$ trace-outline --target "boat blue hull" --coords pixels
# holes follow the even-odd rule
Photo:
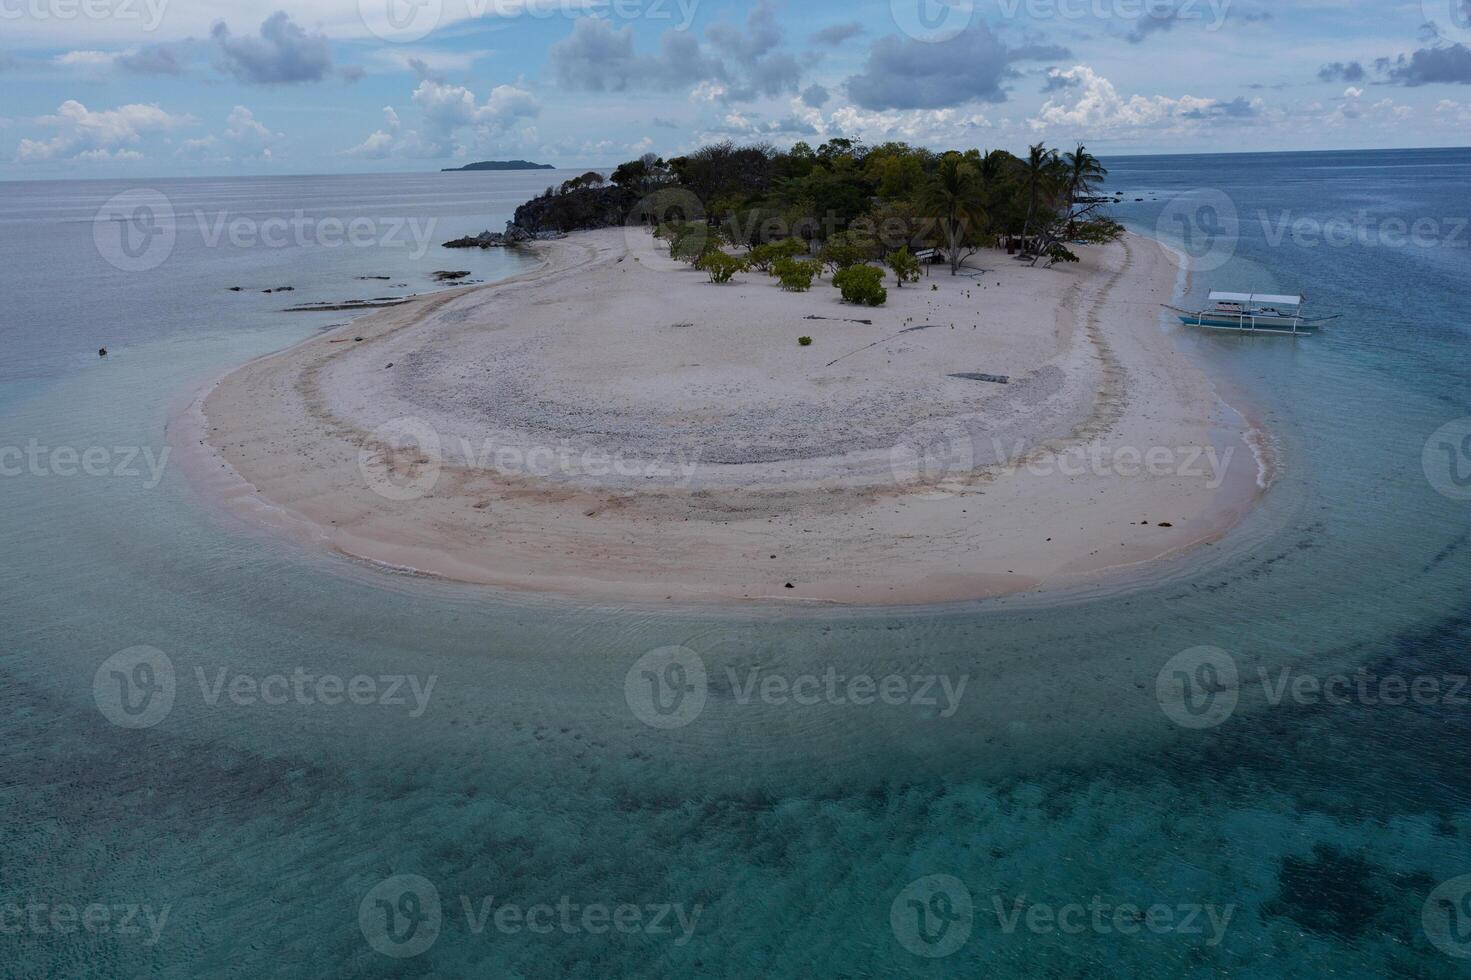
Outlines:
[[[1290,320],[1284,322],[1270,319],[1243,317],[1215,317],[1208,315],[1179,315],[1180,323],[1187,325],[1245,332],[1299,333],[1315,332],[1316,326],[1310,323],[1299,322],[1295,328]]]

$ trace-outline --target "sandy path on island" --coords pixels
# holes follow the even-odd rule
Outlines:
[[[543,267],[496,285],[444,292],[369,317],[238,369],[209,388],[170,428],[201,486],[245,512],[355,558],[473,583],[607,599],[832,601],[869,604],[938,602],[1081,584],[1180,554],[1225,532],[1256,499],[1263,481],[1240,419],[1158,325],[1178,276],[1173,257],[1139,236],[1084,252],[1081,264],[1034,269],[998,253],[981,253],[960,278],[939,267],[917,285],[898,289],[876,310],[845,305],[825,278],[806,294],[785,293],[755,271],[725,286],[667,258],[647,231],[610,229],[540,246]],[[1009,375],[1006,385],[961,376]]]

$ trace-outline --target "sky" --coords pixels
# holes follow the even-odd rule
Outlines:
[[[564,167],[607,167],[650,151],[669,158],[717,139],[790,145],[842,136],[873,144],[893,139],[936,148],[1024,149],[1029,143],[1085,144],[1098,155],[1471,145],[1471,0],[632,0],[0,0],[0,179],[422,171],[487,159],[523,158]]]

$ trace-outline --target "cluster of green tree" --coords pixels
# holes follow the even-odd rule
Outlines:
[[[844,264],[887,259],[892,252],[937,249],[948,259],[952,273],[977,249],[1004,243],[1039,262],[1078,261],[1069,244],[1112,241],[1123,229],[1098,211],[1103,203],[1095,195],[1108,172],[1082,145],[1066,155],[1038,143],[1024,160],[1004,150],[935,152],[898,142],[869,147],[849,139],[833,139],[814,149],[802,142],[783,152],[769,145],[738,146],[725,141],[667,161],[651,154],[619,166],[610,177],[613,187],[643,195],[648,212],[633,219],[659,225],[670,220],[704,220],[732,244],[753,249],[788,239],[817,243],[823,254],[842,254]],[[825,264],[838,269],[838,259],[823,259]]]
[[[549,186],[543,196],[551,197],[558,193],[565,194],[584,188],[592,189],[601,188],[605,183],[605,179],[602,174],[595,171],[589,171],[575,178],[570,179],[562,183],[559,189],[555,189]]]

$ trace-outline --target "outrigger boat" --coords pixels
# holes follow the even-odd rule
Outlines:
[[[1224,292],[1210,292],[1211,307],[1197,311],[1190,311],[1167,305],[1166,308],[1178,314],[1180,323],[1214,329],[1285,334],[1295,334],[1315,331],[1322,323],[1337,318],[1333,316],[1305,317],[1302,312],[1303,296]]]

